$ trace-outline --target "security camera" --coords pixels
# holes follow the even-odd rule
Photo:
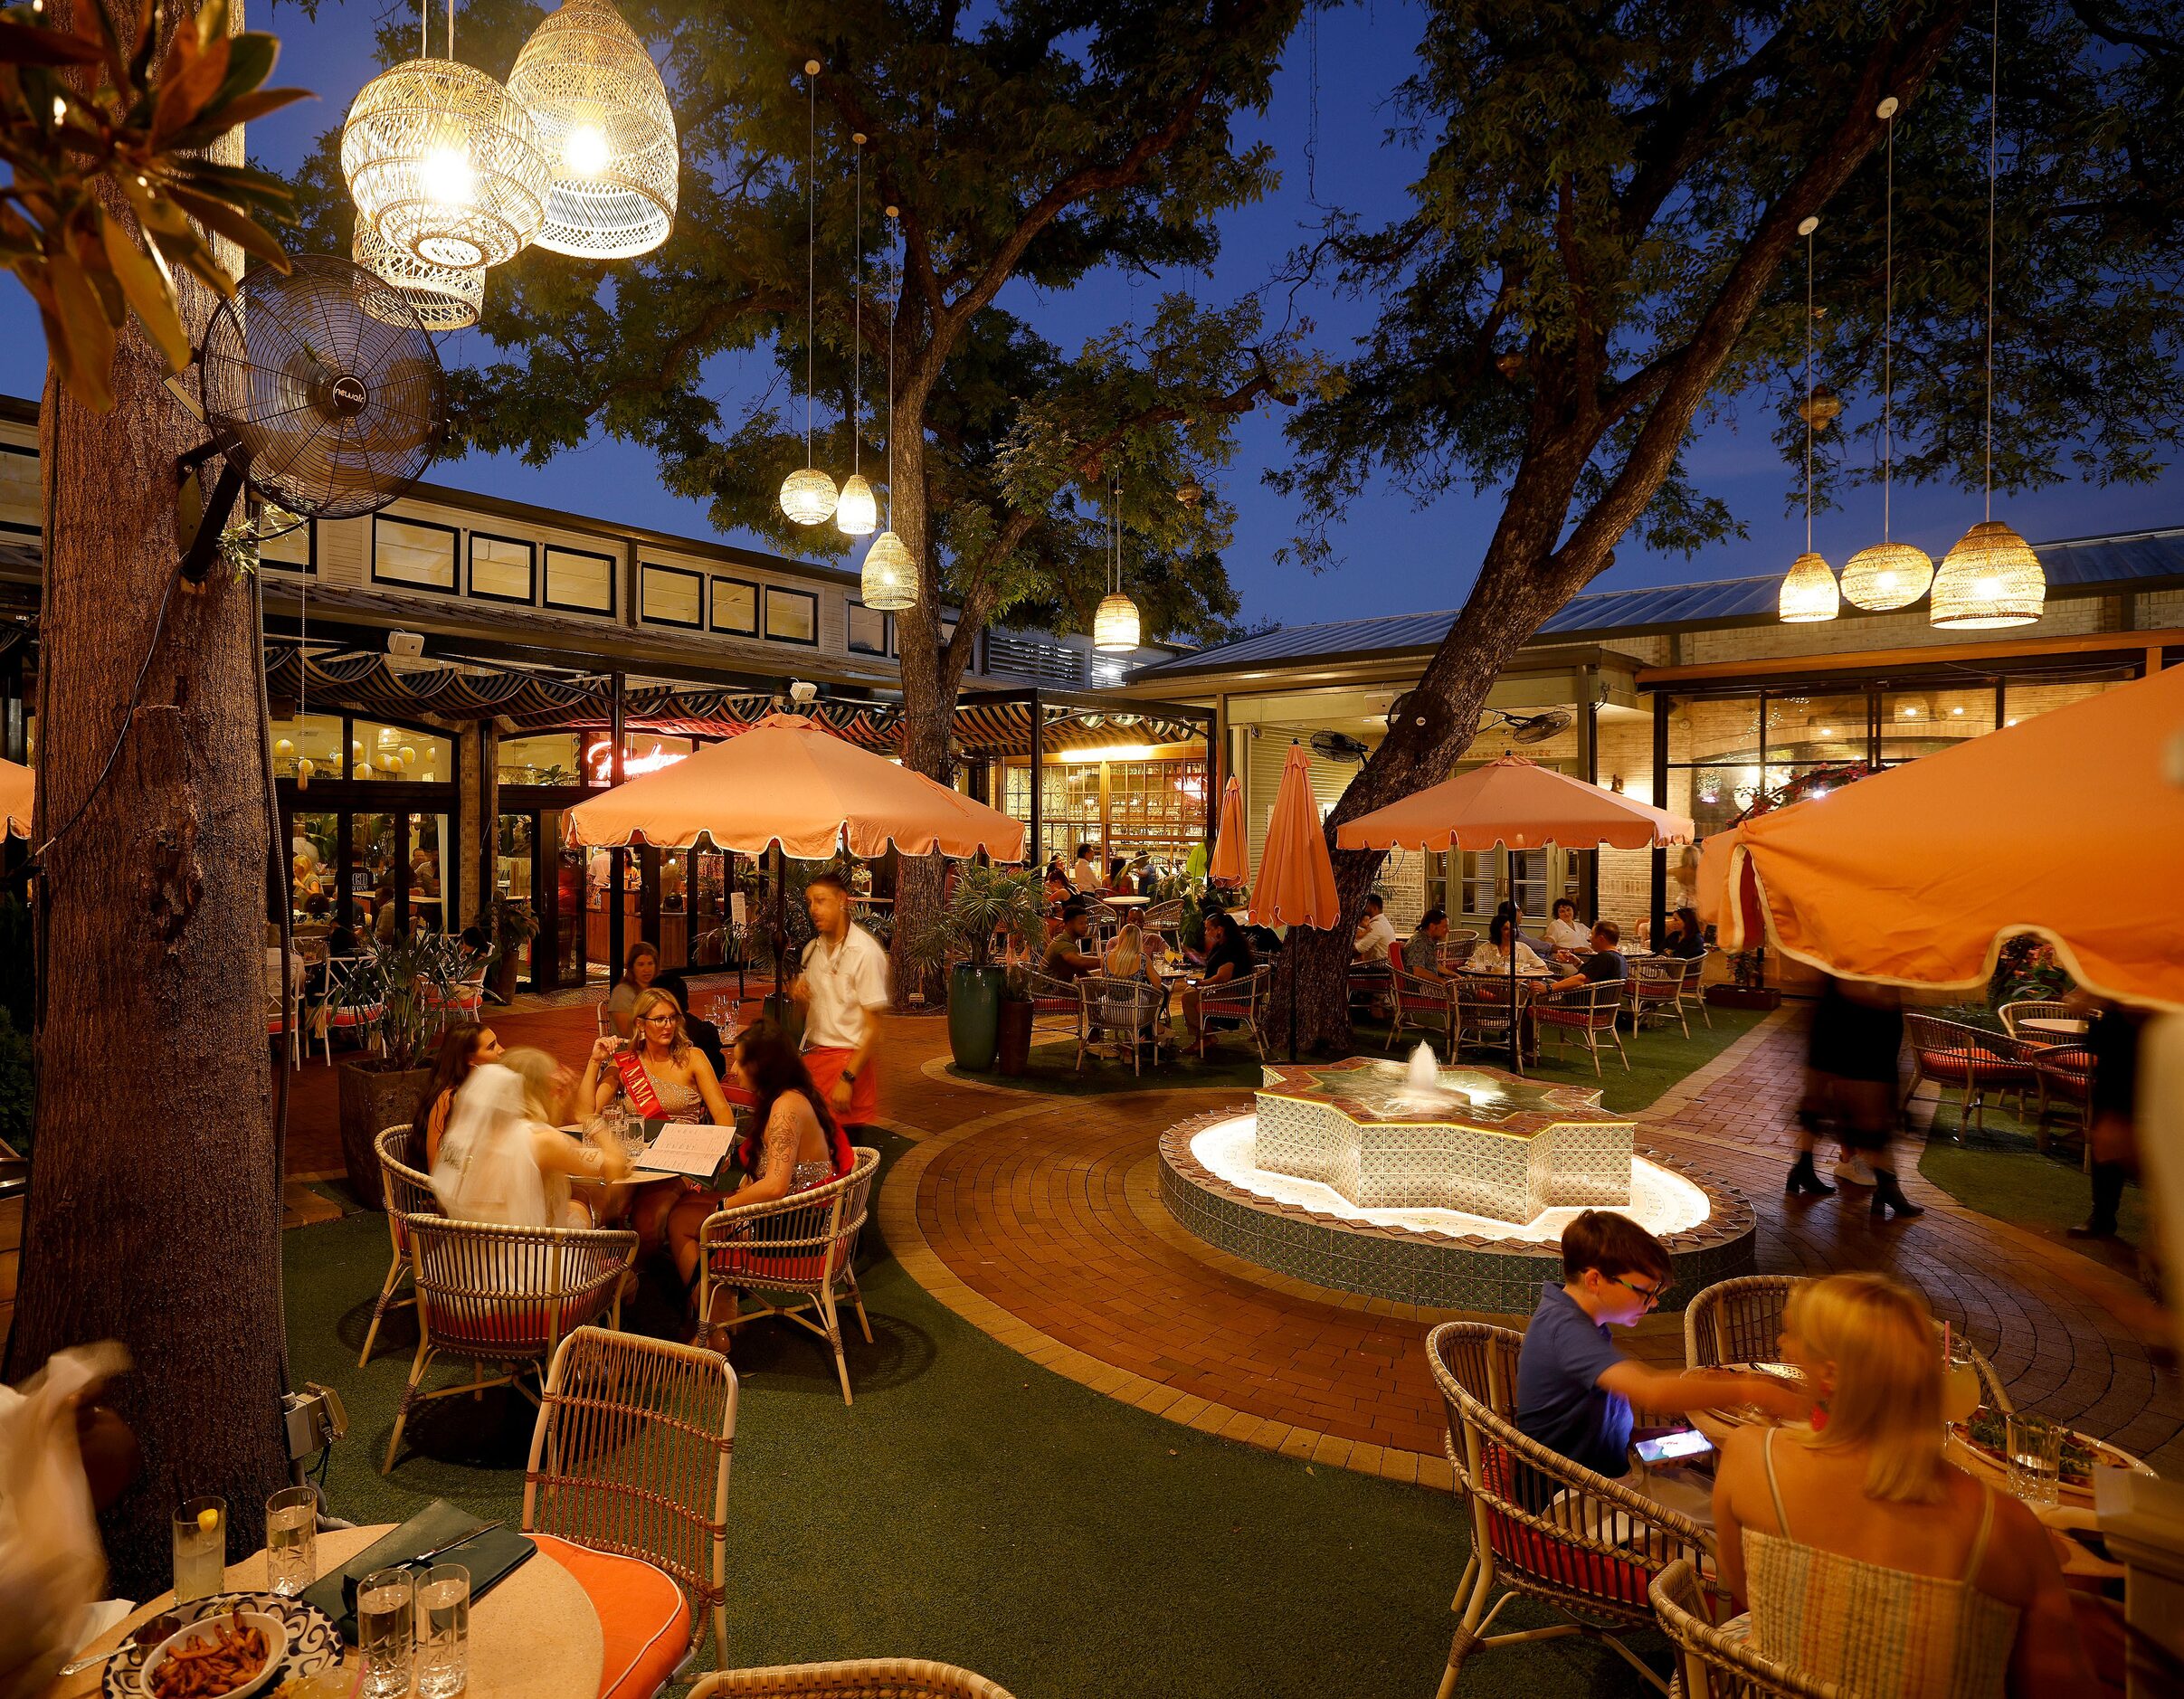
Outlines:
[[[816,684],[808,681],[795,680],[790,684],[790,695],[793,701],[799,704],[810,703],[817,697],[818,690]]]
[[[421,634],[394,630],[388,633],[386,646],[390,655],[408,659],[417,659],[423,655],[425,640]]]

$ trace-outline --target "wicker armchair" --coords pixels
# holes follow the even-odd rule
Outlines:
[[[1026,975],[1028,993],[1032,1004],[1031,1043],[1038,1044],[1043,1032],[1049,1041],[1082,1038],[1082,1000],[1074,982],[1063,980],[1035,970],[1028,970]]]
[[[385,1014],[385,1003],[367,990],[372,963],[369,957],[329,957],[319,971],[319,1000],[309,1012],[309,1031],[318,1037],[326,1060],[331,1062],[331,1035],[337,1030],[363,1033],[368,1042],[376,1042],[376,1025]]]
[[[1612,1042],[1628,1072],[1630,1067],[1618,1025],[1623,1001],[1623,982],[1606,981],[1542,997],[1534,1004],[1534,1016],[1543,1032],[1553,1031],[1560,1041],[1573,1037],[1583,1045],[1594,1060],[1597,1078],[1601,1073],[1600,1054],[1604,1039]]]
[[[2067,1002],[2053,1000],[2021,999],[2000,1004],[1996,1012],[2006,1032],[2014,1039],[2037,1037],[2019,1032],[2019,1023],[2027,1019],[2062,1020],[2073,1018],[2076,1013]]]
[[[394,1295],[410,1277],[409,1238],[403,1222],[406,1215],[438,1214],[441,1210],[428,1176],[419,1165],[424,1154],[410,1124],[402,1124],[383,1129],[375,1139],[393,1251],[390,1267],[376,1302],[358,1360],[359,1368],[368,1363],[382,1320],[390,1308],[413,1306],[415,1296],[397,1300]]]
[[[1429,980],[1407,971],[1391,954],[1389,974],[1392,988],[1393,1010],[1389,1034],[1383,1048],[1392,1048],[1405,1030],[1439,1033],[1453,1061],[1457,1034],[1457,984],[1451,980]]]
[[[1455,982],[1456,1046],[1471,1043],[1507,1056],[1510,1044],[1510,1030],[1513,1018],[1521,1021],[1530,987],[1519,982],[1514,1018],[1507,981],[1504,976],[1470,973]]]
[[[1477,935],[1460,935],[1452,934],[1442,941],[1438,952],[1439,968],[1445,973],[1455,973],[1464,969],[1478,944]]]
[[[1077,1068],[1081,1073],[1087,1052],[1111,1052],[1128,1060],[1135,1077],[1142,1071],[1143,1049],[1159,1039],[1163,992],[1142,978],[1126,979],[1105,975],[1087,975],[1076,982],[1081,1003]]]
[[[1668,1017],[1676,1019],[1686,1039],[1690,1034],[1684,1009],[1687,969],[1691,982],[1695,986],[1697,963],[1663,957],[1639,960],[1631,963],[1631,973],[1624,989],[1634,1034],[1640,1030],[1648,1016],[1664,1022]]]
[[[705,1675],[690,1690],[688,1699],[715,1699],[715,1695],[750,1696],[754,1699],[1012,1699],[1009,1692],[980,1675],[954,1666],[916,1659],[884,1658],[745,1669]]]
[[[1270,995],[1272,967],[1261,963],[1247,978],[1215,983],[1201,982],[1198,988],[1201,1020],[1198,1049],[1201,1059],[1213,1035],[1211,1022],[1215,1018],[1228,1020],[1249,1038],[1261,1060],[1265,1060],[1264,1037]]]
[[[531,1397],[521,1378],[527,1369],[541,1372],[565,1335],[605,1314],[618,1328],[621,1286],[637,1254],[637,1234],[625,1230],[507,1228],[419,1214],[404,1218],[416,1292],[419,1334],[417,1352],[395,1419],[382,1472],[391,1471],[410,1412],[420,1402],[509,1383]],[[432,1358],[441,1352],[473,1359],[480,1378],[457,1387],[423,1391],[421,1384]],[[486,1363],[500,1365],[507,1372],[485,1379]]]
[[[1925,1081],[1937,1086],[1937,1117],[1951,1086],[1960,1089],[1958,1135],[1961,1139],[1968,1120],[1983,1134],[1983,1102],[1988,1092],[2023,1094],[2038,1087],[2037,1072],[2027,1059],[2025,1047],[2014,1039],[1923,1013],[1906,1012],[1904,1019],[1914,1061],[1906,1103]]]
[[[2060,1104],[2075,1112],[2077,1121],[2076,1132],[2083,1138],[2089,1112],[2094,1062],[2091,1052],[2078,1044],[2027,1048],[2027,1054],[2033,1067],[2040,1093],[2036,1132],[2038,1149],[2046,1150],[2050,1143],[2049,1124]],[[2089,1147],[2084,1159],[2090,1165]]]
[[[1184,906],[1182,899],[1175,898],[1148,906],[1143,913],[1140,924],[1145,932],[1170,932],[1180,928],[1183,921]]]
[[[1714,1612],[1721,1607],[1718,1589],[1702,1582],[1694,1564],[1681,1559],[1662,1570],[1650,1585],[1649,1597],[1660,1628],[1677,1648],[1677,1675],[1674,1692],[1686,1699],[1852,1699],[1836,1684],[1809,1680],[1757,1653],[1743,1640],[1726,1634],[1714,1625]]]
[[[1762,1275],[1731,1278],[1703,1288],[1693,1296],[1684,1312],[1686,1367],[1699,1369],[1777,1360],[1787,1302],[1803,1277]],[[1968,1353],[1980,1380],[1983,1404],[1999,1412],[2008,1413],[2015,1408],[1990,1361],[1960,1334],[1955,1340]]]
[[[702,1641],[701,1618],[709,1614],[717,1663],[725,1663],[726,1517],[738,1391],[736,1377],[726,1360],[712,1351],[586,1326],[571,1333],[554,1353],[534,1430],[526,1476],[521,1529],[621,1557],[644,1560],[673,1576],[689,1605],[693,1644]]]
[[[1696,1564],[1706,1552],[1706,1537],[1692,1521],[1539,1445],[1517,1431],[1513,1417],[1466,1388],[1465,1377],[1499,1371],[1511,1389],[1520,1335],[1477,1324],[1443,1324],[1429,1334],[1429,1363],[1447,1408],[1452,1462],[1473,1521],[1473,1552],[1455,1602],[1461,1614],[1438,1695],[1448,1699],[1469,1656],[1479,1648],[1581,1634],[1609,1644],[1658,1691],[1667,1685],[1622,1642],[1628,1633],[1655,1626],[1648,1590],[1656,1575],[1678,1559]],[[1521,1596],[1542,1602],[1564,1616],[1562,1624],[1496,1636],[1487,1632],[1508,1599]]]
[[[722,1208],[705,1220],[698,1239],[701,1266],[698,1315],[710,1317],[712,1292],[717,1285],[740,1288],[755,1297],[757,1309],[740,1314],[727,1327],[778,1315],[825,1339],[833,1353],[845,1404],[853,1403],[837,1306],[837,1287],[845,1288],[867,1344],[873,1342],[854,1268],[854,1255],[879,1160],[877,1150],[859,1146],[850,1174],[774,1201]],[[762,1294],[781,1294],[793,1301],[777,1306]]]

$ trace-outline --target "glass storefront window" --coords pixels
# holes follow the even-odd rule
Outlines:
[[[443,735],[359,720],[353,722],[350,744],[351,776],[358,780],[399,780],[407,782],[444,783],[451,780],[451,744]]]
[[[337,864],[338,845],[338,816],[329,812],[296,813],[290,820],[291,891],[294,904],[293,926],[325,931],[335,918],[338,897]]]
[[[1760,740],[1759,703],[1756,696],[1719,698],[1673,698],[1667,713],[1667,753],[1670,763],[1683,764],[1717,764],[1727,759],[1758,760]]]
[[[1955,743],[1994,730],[1995,691],[1990,684],[1963,688],[1948,688],[1886,692],[1880,698],[1880,755],[1885,762],[1899,762],[1938,752]]]
[[[343,721],[339,716],[309,714],[273,721],[271,726],[275,776],[302,782],[307,789],[311,780],[337,780],[346,776],[346,758],[342,746]],[[306,760],[311,764],[308,772],[299,764]]]
[[[410,817],[408,885],[409,916],[412,928],[431,931],[460,930],[447,911],[446,871],[454,846],[449,815],[418,815]]]
[[[2094,697],[2120,683],[2128,681],[2133,675],[2131,670],[2120,670],[2106,677],[2053,683],[2005,681],[2002,713],[2007,726]]]
[[[1766,754],[1770,764],[1825,764],[1866,761],[1868,748],[1868,697],[1862,691],[1853,694],[1824,695],[1770,695],[1767,704]]]
[[[506,785],[555,785],[575,784],[583,782],[578,737],[574,733],[503,738],[497,747],[497,772],[499,783]]]

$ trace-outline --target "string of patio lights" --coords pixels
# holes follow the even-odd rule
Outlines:
[[[1879,102],[1875,114],[1885,125],[1885,319],[1883,401],[1883,540],[1851,555],[1838,582],[1824,558],[1810,546],[1812,437],[1840,412],[1840,403],[1825,385],[1813,384],[1811,366],[1811,237],[1818,220],[1804,220],[1799,231],[1808,240],[1807,395],[1799,412],[1806,425],[1807,545],[1780,585],[1777,612],[1784,622],[1818,622],[1837,618],[1843,600],[1867,612],[1908,609],[1931,592],[1930,623],[1942,628],[1992,629],[2036,622],[2045,608],[2046,580],[2037,552],[2012,527],[1993,517],[1994,300],[1999,31],[1998,0],[1991,12],[1984,376],[1986,385],[1984,514],[1946,555],[1938,570],[1923,550],[1890,537],[1893,446],[1893,124],[1900,104],[1893,95]]]

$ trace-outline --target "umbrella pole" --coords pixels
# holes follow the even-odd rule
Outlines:
[[[1506,944],[1509,1006],[1511,1010],[1510,1032],[1510,1058],[1513,1074],[1522,1075],[1520,1028],[1521,1023],[1517,1000],[1517,977],[1515,955],[1519,937],[1514,897],[1515,881],[1513,873],[1512,892],[1511,935]]]
[[[776,901],[773,940],[775,968],[775,987],[769,1000],[773,1009],[773,1019],[777,1028],[785,1027],[786,982],[787,977],[785,910],[785,854],[778,844],[774,849],[774,867]]]
[[[1297,1060],[1297,1015],[1296,1005],[1298,969],[1294,949],[1296,929],[1293,925],[1290,938],[1285,942],[1285,953],[1291,960],[1290,975],[1291,986],[1289,1017],[1289,1061],[1294,1065]]]

